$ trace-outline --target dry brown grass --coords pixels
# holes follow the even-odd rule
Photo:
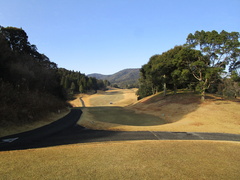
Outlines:
[[[71,111],[66,109],[67,110],[63,110],[59,113],[52,113],[48,115],[48,116],[44,118],[39,120],[39,121],[34,122],[20,126],[9,126],[11,125],[4,127],[0,127],[0,137],[1,137],[9,135],[23,132],[35,129],[36,128],[46,125],[59,119],[68,114]]]
[[[0,175],[1,179],[90,179],[230,179],[240,179],[240,174],[239,170],[240,164],[240,143],[236,142],[193,141],[132,141],[127,142],[92,143],[37,149],[17,151],[0,152]]]
[[[37,149],[17,151],[0,152],[0,179],[235,179],[240,179],[240,174],[239,170],[240,164],[240,142],[208,141],[129,141],[127,142],[116,142],[96,143],[80,144]],[[93,114],[90,113],[88,108],[83,109],[84,113],[80,123],[87,126],[101,129],[124,130],[152,130],[175,131],[185,131],[222,132],[239,133],[239,116],[239,102],[221,100],[214,97],[202,103],[198,102],[198,97],[192,96],[174,96],[163,98],[158,95],[146,98],[136,103],[136,97],[133,92],[127,91],[111,90],[109,96],[108,92],[104,92],[94,95],[78,95],[83,99],[86,106],[102,105],[110,107],[116,105],[131,109],[137,112],[153,114],[165,118],[172,123],[159,126],[142,127],[130,126],[125,126],[118,124],[104,123],[96,120]],[[76,107],[82,106],[79,99],[74,102]],[[116,101],[112,104],[108,104],[114,97]],[[125,107],[130,104],[131,106]]]
[[[79,100],[80,96],[82,98],[87,108],[88,107],[108,106],[117,106],[124,107],[137,102],[137,97],[135,94],[137,90],[138,89],[119,89],[113,88],[107,91],[98,91],[98,93],[96,94],[91,95],[85,94],[78,94],[74,97],[76,97],[76,99],[68,102],[74,107],[82,107],[82,103]]]
[[[82,99],[86,102],[86,106],[92,107],[99,106],[121,106],[127,109],[133,110],[137,113],[145,113],[163,118],[170,124],[166,124],[157,126],[130,126],[122,125],[120,121],[118,124],[106,123],[98,121],[98,119],[94,118],[94,114],[91,114],[88,109],[83,109],[83,114],[81,118],[80,124],[89,128],[96,129],[131,131],[174,131],[197,132],[212,132],[231,133],[240,134],[240,102],[236,101],[224,100],[218,97],[209,94],[205,102],[201,102],[198,95],[189,93],[172,95],[163,98],[160,94],[151,96],[138,101],[136,99],[135,91],[123,90],[118,90],[109,91],[111,92],[115,92],[114,96],[122,95],[120,99],[112,104],[108,104],[111,100],[111,95],[108,95],[108,91],[104,93],[98,94],[91,96],[87,96]],[[128,102],[129,104],[123,102]]]

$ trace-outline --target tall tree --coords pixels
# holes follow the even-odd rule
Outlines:
[[[212,83],[218,78],[219,78],[221,73],[229,66],[229,70],[236,65],[237,60],[240,54],[240,49],[239,51],[240,44],[239,40],[240,36],[238,32],[233,32],[229,33],[225,31],[219,33],[216,31],[206,31],[208,32],[203,31],[196,31],[194,34],[190,33],[187,38],[187,45],[191,48],[200,49],[200,50],[204,56],[199,55],[198,60],[192,63],[191,63],[190,67],[192,71],[194,76],[199,82],[199,86],[202,92],[202,100],[206,99],[205,98],[205,90],[209,88]]]
[[[175,94],[180,86],[182,88],[188,86],[189,82],[193,80],[191,73],[189,69],[189,62],[197,58],[193,56],[196,50],[192,50],[188,48],[181,46],[175,46],[174,48],[169,50],[165,52],[160,55],[155,55],[150,58],[149,62],[140,69],[141,74],[140,79],[140,86],[138,94],[139,96],[143,96],[154,94],[160,90],[163,90],[165,96],[167,88],[170,89],[174,89]]]
[[[71,88],[72,93],[74,93],[76,89],[76,86],[74,82],[72,82],[71,85],[70,90]]]

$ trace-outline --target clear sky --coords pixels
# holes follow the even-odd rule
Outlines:
[[[58,67],[63,67],[70,70],[80,71],[86,74],[94,73],[111,74],[126,68],[139,68],[144,64],[146,64],[151,56],[156,54],[160,54],[172,48],[176,45],[180,45],[184,44],[189,33],[193,33],[197,30],[203,30],[207,31],[216,30],[219,32],[225,30],[229,32],[234,31],[240,31],[240,0],[0,0],[0,25],[5,27],[10,26],[18,27],[24,29],[28,35],[30,43],[36,45],[40,53],[44,53],[52,61],[58,64]]]

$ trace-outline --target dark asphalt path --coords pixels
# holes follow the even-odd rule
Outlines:
[[[87,129],[76,124],[81,115],[82,111],[78,109],[72,109],[68,115],[57,121],[41,128],[35,130],[6,137],[0,139],[0,151],[15,150],[46,147],[62,145],[82,143],[93,142],[115,141],[136,140],[212,140],[235,141],[240,141],[240,135],[234,134],[212,133],[183,132],[169,132],[147,131],[130,132],[128,131],[111,131],[93,130]]]

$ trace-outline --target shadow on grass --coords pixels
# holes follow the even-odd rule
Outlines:
[[[123,139],[130,140],[130,137],[128,133],[113,131],[107,131],[97,130],[85,129],[84,127],[77,125],[75,125],[58,132],[50,135],[46,137],[42,137],[34,140],[24,141],[20,143],[16,142],[12,143],[0,143],[0,151],[19,150],[38,148],[57,146],[62,145],[66,145],[82,143],[96,142],[100,142],[116,140],[117,141]],[[118,136],[119,133],[121,133],[125,136]]]
[[[118,106],[111,107],[107,106],[105,107],[87,107],[89,113],[93,116],[94,120],[96,120],[102,122],[118,124],[124,125],[141,126],[152,126],[164,124],[169,123],[166,121],[156,116],[143,113],[136,113],[135,111],[127,109],[122,107],[116,107]]]
[[[0,151],[19,150],[37,148],[48,147],[53,146],[73,144],[89,142],[99,142],[115,140],[130,140],[132,136],[129,136],[129,132],[123,132],[107,131],[95,130],[87,129],[83,127],[76,124],[80,117],[83,112],[78,108],[73,108],[69,114],[58,120],[45,126],[29,131],[0,138]],[[118,136],[119,132],[123,135]]]
[[[103,95],[112,95],[125,94],[123,92],[119,91],[111,91],[113,92],[108,92]]]

